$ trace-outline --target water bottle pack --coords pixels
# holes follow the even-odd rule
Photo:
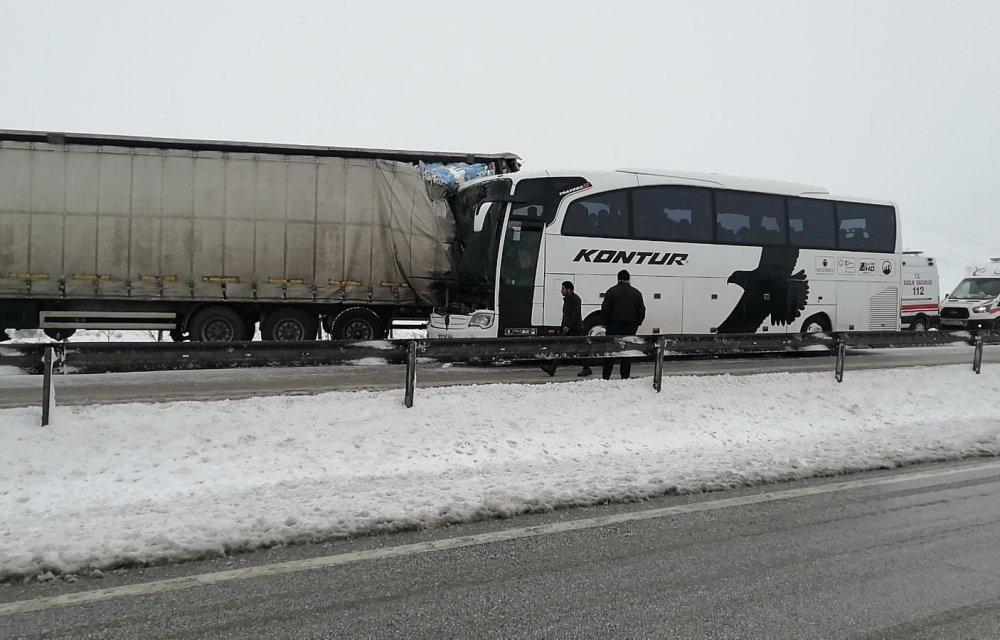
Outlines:
[[[430,183],[443,186],[450,191],[456,191],[467,182],[476,178],[493,174],[492,170],[485,164],[481,163],[472,164],[466,163],[432,163],[428,164],[420,163],[420,169],[423,179]]]

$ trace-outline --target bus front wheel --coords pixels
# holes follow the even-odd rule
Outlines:
[[[602,336],[606,335],[606,328],[600,315],[601,314],[593,313],[584,320],[583,332],[585,336]]]
[[[801,331],[803,333],[825,333],[830,331],[831,329],[830,321],[825,314],[817,314],[806,319],[803,323]]]

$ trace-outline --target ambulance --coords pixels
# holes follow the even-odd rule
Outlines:
[[[940,323],[942,330],[977,329],[991,329],[995,327],[1000,316],[1000,258],[991,258],[989,264],[977,267],[972,271],[971,275],[962,280],[941,304]]]
[[[939,284],[938,271],[935,259],[924,255],[921,251],[904,251],[901,270],[902,286],[900,298],[901,329],[924,331],[937,326],[939,319]]]

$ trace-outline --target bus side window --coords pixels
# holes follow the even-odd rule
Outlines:
[[[598,229],[599,235],[606,237],[625,237],[628,233],[628,222],[618,205],[612,204],[610,210],[604,209],[599,213],[598,220]]]
[[[840,244],[839,249],[881,252],[895,252],[895,213],[891,206],[838,201],[836,205]]]
[[[701,242],[711,242],[713,238],[713,218],[711,208],[711,193],[709,189],[697,187],[677,186],[645,186],[633,190],[633,232],[635,238],[655,240]]]
[[[834,205],[833,201],[800,197],[788,197],[789,239],[790,244],[795,247],[834,250],[837,246],[837,238]]]
[[[786,224],[785,203],[781,196],[766,194],[736,191],[716,190],[716,217],[718,225],[718,242],[754,245],[784,245]]]
[[[568,235],[576,235],[591,236],[596,235],[596,216],[592,216],[587,207],[579,202],[574,202],[569,205],[563,225],[562,232]]]
[[[625,238],[629,235],[628,199],[624,190],[589,195],[570,204],[563,223],[562,232],[568,235],[595,236],[613,238]],[[587,219],[595,221],[592,227],[589,221],[584,223],[584,210]]]
[[[773,245],[784,244],[783,232],[779,225],[777,218],[769,216],[762,216],[759,221],[758,225],[757,238],[762,244]]]
[[[674,234],[677,239],[684,240],[699,240],[694,235],[692,223],[690,219],[682,218],[675,223],[675,230]]]
[[[732,244],[743,242],[747,235],[746,230],[748,230],[747,217],[743,215],[732,213],[719,213],[717,217],[717,241]]]

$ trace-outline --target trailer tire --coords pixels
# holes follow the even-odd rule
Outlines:
[[[826,333],[831,331],[831,326],[830,321],[826,314],[820,313],[809,317],[802,323],[801,333]]]
[[[354,307],[346,310],[337,315],[331,324],[332,340],[379,340],[384,339],[386,329],[385,322],[372,310],[362,307]]]
[[[261,324],[261,339],[265,341],[295,341],[314,340],[317,335],[319,323],[316,317],[297,307],[276,308],[267,314]]]
[[[211,306],[203,308],[196,312],[190,323],[190,340],[201,342],[228,342],[245,341],[250,338],[248,325],[241,315],[231,308],[220,306]]]
[[[76,333],[76,329],[68,328],[47,328],[43,330],[46,336],[53,340],[60,342],[66,341]]]

